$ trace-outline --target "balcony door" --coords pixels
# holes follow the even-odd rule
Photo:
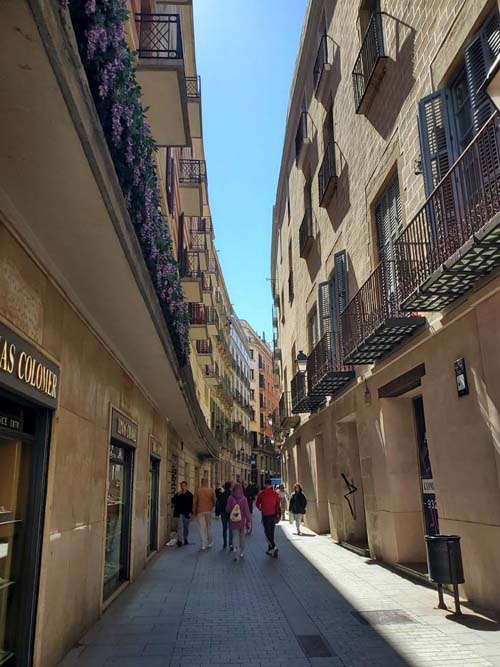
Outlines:
[[[380,275],[384,283],[379,293],[383,294],[386,300],[386,304],[379,304],[380,308],[389,308],[388,316],[397,312],[396,277],[394,243],[402,230],[402,215],[398,174],[396,173],[392,178],[384,191],[379,198],[375,206],[375,220],[378,252],[380,261],[384,263],[384,269]]]

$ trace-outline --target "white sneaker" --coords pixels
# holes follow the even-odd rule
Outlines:
[[[207,550],[205,549],[207,548],[202,546],[200,550],[203,551]]]
[[[244,552],[241,552],[240,554],[240,558],[244,558]]]

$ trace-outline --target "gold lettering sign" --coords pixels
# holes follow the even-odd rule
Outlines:
[[[150,436],[150,453],[155,455],[159,457],[161,456],[161,443],[158,439],[151,435]]]
[[[0,323],[0,379],[8,386],[27,394],[52,407],[56,406],[58,395],[58,370],[56,366],[47,360],[22,339]]]
[[[122,417],[118,413],[117,418],[117,433],[122,436],[135,443],[137,442],[137,426],[129,421]]]

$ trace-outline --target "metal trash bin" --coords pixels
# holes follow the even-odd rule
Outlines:
[[[429,575],[429,579],[438,584],[439,604],[439,608],[447,609],[444,602],[442,584],[453,584],[456,613],[460,614],[460,604],[458,590],[458,584],[465,583],[461,553],[460,537],[456,535],[426,535],[425,537]]]

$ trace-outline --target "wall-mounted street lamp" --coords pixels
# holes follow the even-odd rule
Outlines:
[[[273,425],[273,417],[272,413],[269,413],[268,418],[268,423],[271,428]]]
[[[301,373],[305,373],[307,368],[307,360],[308,358],[306,354],[301,350],[298,354],[296,359],[298,370]]]

